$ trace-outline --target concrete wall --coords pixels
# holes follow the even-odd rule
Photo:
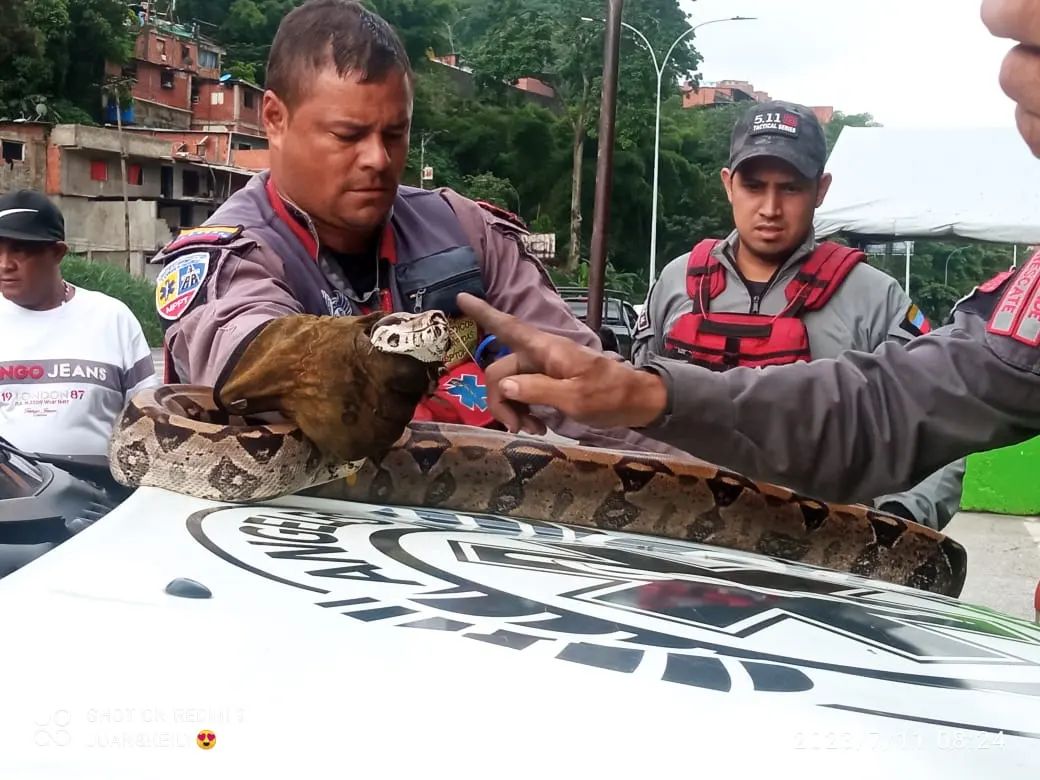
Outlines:
[[[967,462],[961,505],[965,511],[981,511],[1013,515],[1040,515],[1040,479],[1037,475],[1037,465],[1040,461],[1040,438],[1035,438],[1022,444],[970,456]]]
[[[64,124],[55,126],[51,133],[51,143],[59,146],[76,147],[91,150],[119,153],[121,149],[119,133],[115,128],[95,127]],[[124,133],[127,153],[133,156],[156,158],[169,155],[169,148],[167,143],[139,133]]]
[[[124,205],[122,201],[99,201],[73,196],[59,196],[52,198],[65,216],[67,241],[72,252],[85,255],[90,259],[107,261],[125,267],[126,243]],[[158,214],[157,202],[132,199],[129,203],[130,227],[131,269],[143,276],[146,260],[173,237],[168,225]]]
[[[200,130],[180,131],[138,128],[131,132],[155,138],[167,144],[166,156],[174,156],[184,152],[193,156],[200,156],[212,163],[221,164],[226,164],[228,159],[229,143],[229,137],[227,131],[223,129],[217,132],[208,132]],[[206,143],[200,149],[199,144],[204,141]]]
[[[111,153],[63,149],[64,164],[61,173],[60,193],[64,195],[99,197],[123,197],[122,177],[119,156]],[[127,171],[129,176],[131,166],[140,166],[142,175],[140,186],[128,182],[126,188],[128,198],[158,198],[161,193],[161,162],[154,160],[132,157],[127,160]],[[91,178],[93,163],[105,163],[108,177],[107,181],[98,181]]]
[[[135,118],[135,123],[141,126],[188,130],[191,125],[191,112],[184,109],[177,109],[140,99],[136,99],[134,104]]]
[[[0,140],[14,142],[22,144],[22,160],[14,159],[10,162],[0,159],[0,193],[21,189],[44,191],[47,157],[46,128],[42,125],[3,123],[0,127]]]

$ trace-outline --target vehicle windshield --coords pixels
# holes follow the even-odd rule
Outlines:
[[[603,319],[614,321],[621,321],[621,310],[618,301],[612,299],[608,299],[602,315]],[[587,313],[587,300],[583,299],[581,300],[567,300],[567,303],[575,317],[585,320]]]
[[[43,485],[45,480],[44,475],[33,462],[29,460],[5,440],[0,437],[0,500],[11,498],[20,498],[35,495]]]

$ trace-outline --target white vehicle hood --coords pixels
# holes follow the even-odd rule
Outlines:
[[[144,488],[114,512],[44,557],[1,580],[0,778],[242,777],[302,776],[311,770],[396,777],[667,777],[725,771],[725,777],[843,777],[1035,778],[1040,762],[1040,629],[1022,621],[950,599],[806,566],[686,543],[542,523],[294,497],[251,507],[224,505]],[[210,598],[183,598],[165,592],[180,577],[202,584]],[[215,744],[204,750],[195,740],[200,731],[215,734]]]

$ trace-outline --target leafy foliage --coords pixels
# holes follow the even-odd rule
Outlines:
[[[5,0],[0,6],[4,22],[0,32],[0,110],[0,117],[71,121],[90,121],[98,113],[106,60],[120,64],[130,56],[136,31],[127,5],[121,0]]]
[[[911,297],[930,319],[934,326],[945,321],[955,303],[976,285],[1011,266],[1014,259],[1014,247],[966,241],[916,241],[911,256]],[[870,257],[872,264],[902,281],[905,276],[905,255],[897,253],[889,256],[879,255]],[[1019,263],[1025,259],[1025,247],[1019,246]]]

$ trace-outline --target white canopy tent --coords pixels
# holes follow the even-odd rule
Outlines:
[[[1040,165],[1014,128],[920,129],[844,127],[826,166],[833,177],[832,187],[814,219],[818,239],[843,232],[871,241],[886,241],[956,237],[999,243],[1040,244]],[[908,243],[905,286],[909,290],[910,248]]]

